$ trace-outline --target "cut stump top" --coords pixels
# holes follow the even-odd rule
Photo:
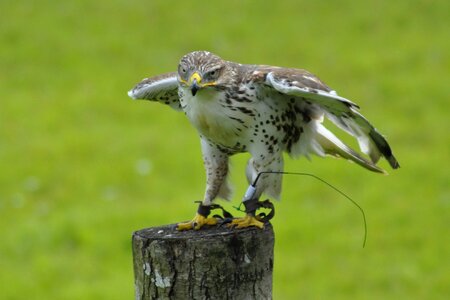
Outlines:
[[[194,230],[180,231],[176,230],[176,224],[165,225],[161,226],[142,229],[134,232],[133,235],[146,240],[178,240],[207,239],[216,238],[219,236],[227,237],[236,235],[237,233],[245,235],[253,233],[257,233],[260,234],[274,231],[270,223],[266,223],[263,230],[255,227],[250,227],[241,229],[229,228],[225,225],[221,226],[205,226],[198,230]]]

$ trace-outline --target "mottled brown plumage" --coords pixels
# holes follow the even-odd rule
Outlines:
[[[207,185],[203,202],[204,207],[210,205],[216,197],[230,198],[230,189],[226,179],[228,172],[228,157],[236,153],[249,152],[252,157],[247,164],[247,179],[251,184],[261,171],[283,171],[283,151],[294,157],[313,154],[321,156],[330,155],[350,160],[372,171],[385,172],[375,164],[383,155],[394,169],[400,167],[386,140],[358,111],[358,106],[351,101],[340,96],[314,75],[305,70],[261,65],[247,65],[226,61],[216,55],[206,51],[197,51],[185,55],[180,61],[177,72],[169,73],[145,79],[129,92],[130,97],[137,99],[145,99],[166,104],[177,110],[182,110],[199,133],[201,138],[203,158],[207,174]],[[370,160],[346,145],[322,125],[322,121],[325,116],[343,130],[357,138],[362,151],[369,156]],[[278,199],[281,189],[281,175],[264,175],[259,179],[254,196],[257,200],[263,192]],[[196,217],[192,223],[208,223]]]

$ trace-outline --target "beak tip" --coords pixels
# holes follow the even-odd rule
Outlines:
[[[196,80],[194,80],[193,85],[191,87],[192,96],[195,96],[199,89],[200,89],[199,85],[198,85]]]

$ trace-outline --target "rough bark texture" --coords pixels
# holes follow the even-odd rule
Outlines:
[[[237,229],[229,229],[224,226],[220,227],[216,226],[195,231],[176,232],[174,225],[150,228],[137,231],[133,234],[133,249],[136,299],[272,299],[272,280],[274,235],[271,224],[266,224],[263,230],[255,228]]]

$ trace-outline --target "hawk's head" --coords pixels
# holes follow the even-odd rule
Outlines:
[[[227,84],[230,79],[226,71],[227,69],[227,63],[218,56],[207,51],[196,51],[187,54],[181,58],[178,68],[178,80],[179,84],[190,88],[193,96],[196,94],[199,89],[210,87],[220,88]]]

